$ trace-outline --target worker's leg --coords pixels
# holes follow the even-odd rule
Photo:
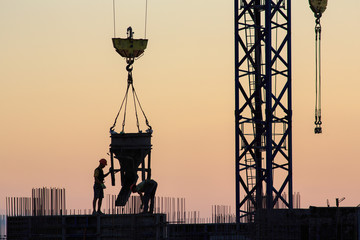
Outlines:
[[[94,184],[94,192],[93,209],[93,214],[95,214],[96,205],[96,201],[98,198],[98,204],[97,213],[101,213],[101,210],[102,200],[104,196],[104,192],[102,186],[99,184]]]
[[[104,197],[104,192],[102,187],[101,186],[100,193],[100,194],[98,202],[98,211],[96,211],[100,214],[102,214],[101,209],[102,201]]]
[[[157,183],[154,181],[152,189],[150,196],[150,211],[148,211],[152,214],[154,210],[155,195],[157,188]]]
[[[96,204],[97,200],[99,197],[99,192],[97,187],[95,183],[93,187],[94,192],[93,203],[93,214],[97,213],[96,212]]]
[[[97,200],[94,196],[93,203],[93,212],[96,212],[96,202]]]
[[[101,212],[102,198],[99,198],[98,203],[98,210],[96,211]]]
[[[142,203],[143,201],[143,213],[147,213],[148,211],[148,206],[150,197],[150,193],[149,195],[146,191],[143,196]]]

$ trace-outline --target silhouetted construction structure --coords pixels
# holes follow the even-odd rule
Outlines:
[[[143,240],[155,239],[178,240],[212,240],[216,239],[229,240],[237,239],[266,240],[270,239],[283,240],[331,239],[352,240],[358,240],[360,236],[359,232],[360,212],[359,208],[325,208],[310,207],[309,209],[274,209],[270,211],[265,209],[257,211],[255,217],[256,221],[252,223],[211,223],[171,224],[166,221],[166,214],[108,214],[100,216],[84,215],[20,217],[8,217],[8,239],[20,240],[37,239],[35,240],[48,239],[120,239]]]
[[[6,212],[7,216],[35,216],[56,215],[60,215],[64,213],[66,209],[65,190],[64,188],[48,188],[45,187],[41,188],[32,188],[32,197],[6,197]]]
[[[43,188],[32,189],[32,197],[6,197],[6,213],[8,217],[44,216],[56,216],[79,215],[83,215],[92,214],[92,209],[66,209],[65,189],[61,188]],[[223,223],[228,222],[233,222],[234,218],[233,214],[228,211],[226,214],[224,211],[214,211],[211,218],[201,218],[199,211],[187,211],[185,198],[163,197],[156,196],[155,200],[154,209],[154,213],[166,215],[167,222],[174,223],[209,223],[214,221],[212,220],[221,217],[230,221],[222,221]],[[131,196],[125,206],[115,206],[117,195],[107,195],[103,200],[105,207],[101,208],[103,212],[110,215],[137,214],[141,213],[141,200],[139,196]],[[219,205],[212,208],[220,209]],[[229,209],[231,207],[225,206]]]
[[[236,206],[237,222],[241,222],[241,218],[247,218],[249,222],[254,220],[255,212],[262,209],[273,209],[277,202],[281,202],[289,209],[293,209],[292,190],[292,90],[291,51],[291,0],[235,0],[235,105],[235,130],[236,134],[235,143],[236,183]],[[285,200],[282,195],[285,191],[289,198]]]
[[[151,144],[152,130],[141,106],[134,88],[132,74],[134,60],[142,55],[147,45],[147,39],[134,39],[132,29],[128,29],[127,39],[113,38],[113,44],[116,50],[127,61],[128,81],[126,93],[114,123],[110,129],[111,139],[110,145],[112,184],[115,184],[114,172],[120,171],[122,188],[118,196],[108,196],[109,203],[104,215],[81,214],[81,210],[68,213],[62,200],[65,195],[42,190],[35,192],[31,198],[7,199],[8,212],[8,239],[116,239],[147,240],[152,239],[181,240],[292,240],[323,239],[360,240],[360,209],[356,207],[338,208],[343,198],[336,200],[336,207],[311,207],[307,209],[297,209],[300,205],[300,193],[293,193],[292,172],[292,126],[291,11],[291,0],[234,0],[235,5],[235,95],[236,169],[236,194],[235,217],[228,206],[213,206],[211,222],[200,221],[198,212],[187,213],[185,209],[185,199],[165,198],[156,197],[155,214],[140,214],[140,198],[130,196],[130,185],[137,182],[139,172],[142,180],[151,178]],[[138,133],[125,133],[126,106],[128,98],[129,88],[132,92],[136,116]],[[142,111],[148,129],[143,132],[140,128],[136,110],[137,106]],[[122,129],[119,133],[115,131],[116,122],[123,106],[125,108]],[[321,133],[321,111],[316,111],[315,133]],[[316,4],[321,7],[319,11],[324,11],[324,5],[327,0],[309,0],[313,11]],[[118,159],[121,168],[115,169],[114,158]]]

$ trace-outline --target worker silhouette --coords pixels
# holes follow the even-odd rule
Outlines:
[[[138,184],[139,185],[132,184],[130,188],[133,193],[137,192],[140,196],[142,202],[143,212],[141,213],[148,213],[153,214],[154,208],[154,203],[155,195],[157,187],[157,182],[151,179],[147,179]],[[149,202],[150,200],[150,208],[148,212]]]
[[[104,184],[104,181],[105,177],[109,175],[110,171],[110,168],[108,173],[104,174],[103,169],[107,164],[107,163],[106,159],[100,159],[99,162],[99,166],[95,169],[94,174],[94,180],[95,180],[93,188],[94,190],[93,209],[93,215],[99,215],[103,214],[101,211],[102,200],[104,197],[104,189],[106,188]],[[98,207],[96,212],[96,203],[98,199]]]

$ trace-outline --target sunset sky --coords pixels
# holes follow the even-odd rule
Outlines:
[[[66,187],[68,209],[91,209],[93,174],[100,158],[108,158],[109,132],[124,95],[127,82],[126,63],[113,49],[111,39],[114,35],[113,0],[0,0],[0,158],[2,164],[0,178],[0,214],[5,212],[5,198],[30,196],[32,187]],[[233,0],[148,0],[147,37],[149,41],[145,55],[135,62],[133,74],[135,87],[145,112],[153,128],[152,170],[154,179],[159,183],[157,196],[186,197],[186,210],[197,210],[205,218],[211,211],[211,205],[230,205],[233,212],[235,203],[234,64]],[[322,18],[322,103],[323,135],[314,135],[315,74],[314,35],[314,17],[306,0],[292,1],[293,111],[293,190],[301,193],[301,207],[325,206],[327,198],[335,206],[335,198],[346,197],[341,206],[357,206],[360,202],[360,159],[357,151],[360,132],[359,75],[360,1],[328,1],[328,7]],[[145,38],[145,0],[116,0],[116,37],[126,37],[126,27],[132,26],[136,38]],[[117,186],[112,187],[108,178],[106,194],[117,194],[120,187],[118,175]]]

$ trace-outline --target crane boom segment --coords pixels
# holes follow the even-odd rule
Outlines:
[[[253,221],[256,211],[262,209],[271,209],[279,206],[292,209],[292,135],[291,76],[291,0],[235,0],[235,103],[236,159],[236,216],[237,222]]]

